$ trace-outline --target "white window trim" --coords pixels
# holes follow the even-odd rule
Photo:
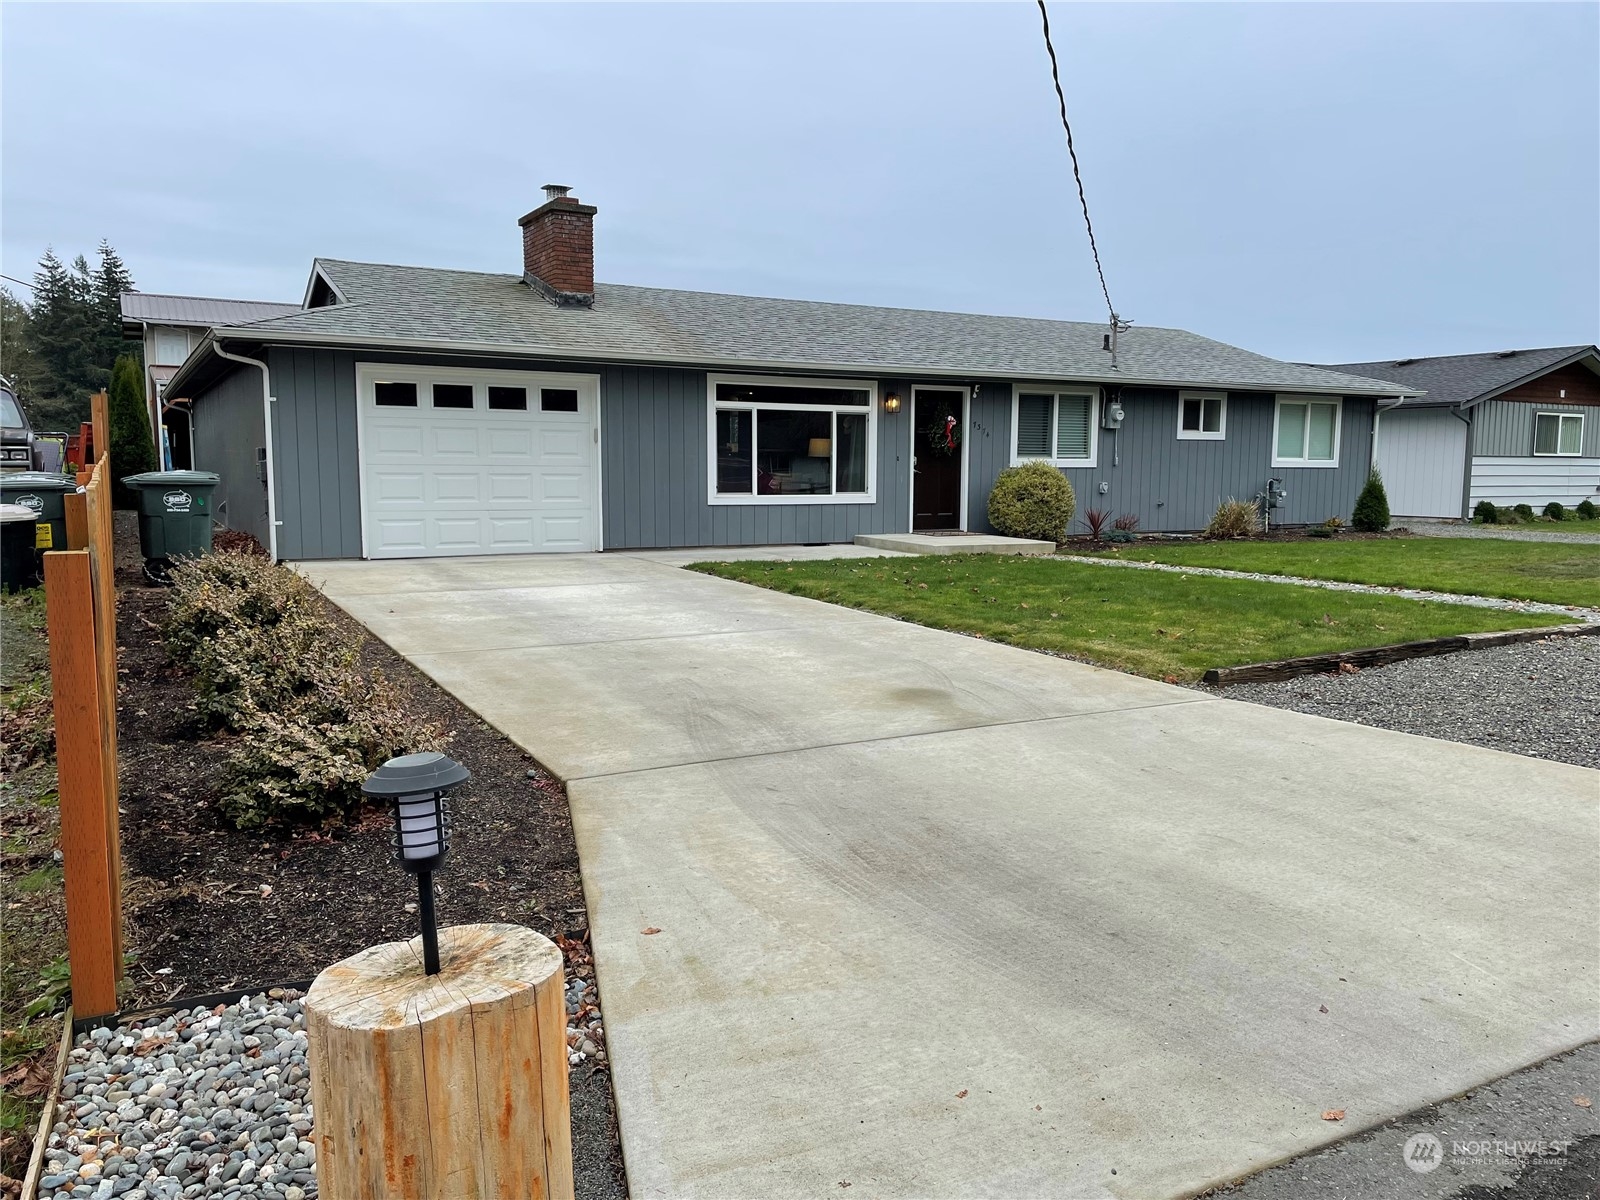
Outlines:
[[[1534,423],[1532,455],[1538,457],[1582,457],[1585,414],[1560,412],[1536,411]],[[1555,451],[1542,452],[1537,450],[1537,426],[1540,417],[1557,417],[1557,447]],[[1578,421],[1579,427],[1578,450],[1570,452],[1564,452],[1559,449],[1561,441],[1560,433],[1562,420],[1573,419]]]
[[[1275,399],[1271,447],[1271,466],[1276,467],[1318,469],[1335,469],[1339,466],[1342,438],[1342,416],[1343,398],[1324,395],[1300,394],[1277,394]],[[1335,406],[1335,424],[1333,434],[1333,458],[1329,460],[1312,460],[1305,458],[1283,458],[1278,455],[1280,409],[1285,403],[1297,404],[1330,403]],[[1309,438],[1309,415],[1304,437]]]
[[[707,374],[707,502],[714,506],[863,504],[876,504],[878,417],[878,386],[876,381],[810,378],[801,376],[778,376]],[[717,490],[716,415],[719,407],[746,412],[764,410],[839,413],[865,413],[867,417],[867,487],[865,491],[852,493],[763,495],[755,491],[754,478],[751,493],[721,495]],[[866,407],[852,406],[758,402],[717,404],[716,391],[719,384],[777,387],[845,389],[867,392],[868,400]],[[752,422],[752,472],[758,448],[754,442],[756,425]],[[830,483],[835,483],[837,476],[830,459]]]
[[[1183,390],[1178,393],[1177,418],[1177,440],[1223,441],[1226,439],[1227,409],[1227,393],[1222,391]],[[1188,400],[1197,400],[1201,402],[1201,421],[1203,426],[1205,401],[1218,400],[1221,407],[1218,431],[1186,430],[1183,424],[1184,406]]]
[[[1031,461],[1046,461],[1060,468],[1097,468],[1102,400],[1102,389],[1096,385],[1052,384],[1014,384],[1009,455],[1010,465],[1014,466]],[[1061,395],[1087,395],[1091,397],[1089,454],[1083,458],[1062,458],[1054,453],[1058,449],[1057,430],[1059,399]],[[1049,441],[1053,453],[1046,455],[1020,455],[1017,448],[1020,401],[1021,394],[1052,396]]]

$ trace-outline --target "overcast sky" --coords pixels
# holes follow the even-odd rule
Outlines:
[[[5,3],[1,9],[0,271],[27,279],[47,243],[66,258],[109,237],[144,290],[299,301],[313,256],[520,272],[518,218],[554,180],[597,207],[597,277],[608,282],[1100,321],[1104,313],[1071,180],[1035,8],[1030,4],[934,5],[82,6]],[[1052,10],[1070,112],[1113,301],[1135,323],[1177,326],[1289,360],[1342,361],[1596,341],[1600,322],[1600,5],[1590,4],[1058,4]]]

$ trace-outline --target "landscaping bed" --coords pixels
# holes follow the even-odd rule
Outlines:
[[[370,945],[416,936],[415,883],[394,860],[390,814],[375,808],[321,824],[240,830],[225,817],[223,799],[232,788],[228,760],[240,736],[215,730],[200,714],[193,676],[170,660],[160,629],[172,592],[146,586],[132,562],[118,570],[120,663],[119,720],[122,826],[128,949],[134,956],[122,1005],[124,1012],[203,994],[265,988],[314,976],[325,967]],[[472,770],[472,780],[452,793],[453,834],[450,855],[437,877],[439,924],[507,921],[526,925],[557,940],[565,954],[569,984],[583,982],[582,992],[568,988],[574,1166],[579,1197],[626,1195],[587,936],[587,914],[564,788],[538,764],[319,596],[315,600],[342,640],[359,647],[360,671],[382,670],[406,716],[437,727],[449,737],[441,748]]]
[[[1215,568],[1595,608],[1600,608],[1600,551],[1590,544],[1458,538],[1377,537],[1362,539],[1343,533],[1336,539],[1193,541],[1183,543],[1140,541],[1119,547],[1098,546],[1093,552],[1124,559]]]
[[[828,560],[790,563],[752,561],[698,564],[700,571],[975,636],[1177,682],[1196,680],[1207,669],[1474,632],[1543,626],[1558,622],[1549,616],[1253,581],[1142,570],[1113,570],[1097,565],[1042,558],[973,555],[918,558]]]

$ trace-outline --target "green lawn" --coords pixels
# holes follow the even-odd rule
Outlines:
[[[1118,569],[1039,558],[978,555],[834,560],[789,563],[751,562],[696,564],[698,571],[1033,649],[1054,651],[1143,675],[1193,680],[1207,669],[1468,632],[1552,624],[1549,617],[1251,581]]]
[[[1510,529],[1561,535],[1568,534],[1600,534],[1600,518],[1589,520],[1578,518],[1568,518],[1559,523],[1540,520],[1524,524],[1505,526]]]
[[[1258,572],[1595,607],[1600,607],[1600,545],[1482,539],[1417,537],[1374,540],[1279,542],[1237,541],[1155,546],[1130,545],[1108,553],[1121,558]]]

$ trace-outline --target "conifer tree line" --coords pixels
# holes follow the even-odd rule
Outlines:
[[[89,395],[109,386],[118,357],[139,354],[139,343],[124,340],[121,329],[120,294],[135,289],[132,274],[109,242],[101,240],[93,266],[81,253],[65,264],[52,249],[46,249],[34,274],[31,297],[23,298],[7,288],[0,288],[0,372],[11,381],[35,428],[68,431],[89,418]]]

